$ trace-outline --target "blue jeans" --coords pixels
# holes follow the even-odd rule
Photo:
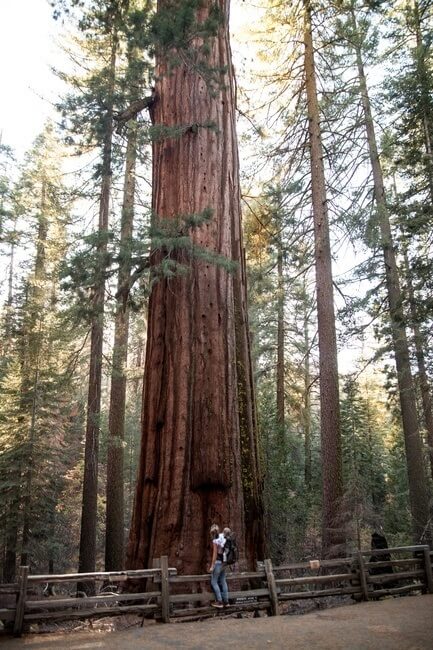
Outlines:
[[[225,573],[225,567],[221,561],[217,560],[214,566],[211,577],[211,586],[214,592],[217,601],[220,602],[228,603],[228,590]]]

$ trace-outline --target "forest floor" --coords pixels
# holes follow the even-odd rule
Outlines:
[[[142,647],[151,650],[167,650],[174,648],[181,650],[199,650],[210,648],[214,650],[240,649],[255,650],[270,648],[295,650],[431,650],[433,646],[433,595],[423,595],[356,604],[319,611],[301,616],[287,616],[240,619],[216,615],[211,620],[191,623],[155,624],[142,627],[136,626],[120,631],[78,631],[66,633],[30,634],[18,639],[0,638],[0,649],[11,650],[97,650],[101,648],[109,650],[135,650]]]

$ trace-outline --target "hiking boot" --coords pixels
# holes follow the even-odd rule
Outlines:
[[[223,606],[224,608],[225,609],[230,607],[230,603],[228,602],[224,602]]]
[[[215,601],[211,603],[211,606],[215,608],[222,609],[224,607],[222,602],[218,601]]]

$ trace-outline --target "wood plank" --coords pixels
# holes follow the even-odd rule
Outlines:
[[[374,598],[379,597],[386,595],[394,595],[401,594],[412,591],[417,590],[422,590],[424,587],[424,585],[420,583],[416,584],[408,585],[402,587],[386,589],[375,590],[371,592],[370,596]]]
[[[191,602],[214,600],[214,596],[212,592],[207,592],[184,594],[170,594],[170,600],[172,603]],[[262,589],[240,591],[229,591],[229,601],[235,598],[248,597],[261,597],[265,596],[269,597],[269,591],[266,587]],[[280,589],[277,588],[277,593],[280,593]]]
[[[430,560],[430,550],[428,546],[425,546],[423,550],[424,558],[424,568],[426,580],[427,589],[429,593],[433,593],[433,575],[432,566]]]
[[[117,577],[121,581],[128,579],[139,579],[157,576],[160,574],[160,569],[145,569],[141,570],[135,570],[115,572],[101,572],[83,573],[36,575],[28,576],[29,582],[33,583],[54,582],[78,582],[97,580],[108,581],[115,582]],[[170,567],[169,571],[172,572],[177,573],[176,569]]]
[[[389,553],[405,552],[409,552],[422,551],[425,545],[415,545],[413,546],[399,547],[395,547],[383,549],[374,549],[359,551],[356,553],[363,555],[381,555]]]
[[[358,551],[357,555],[359,570],[359,576],[362,594],[365,601],[369,601],[369,590],[367,580],[367,573],[362,552]]]
[[[269,591],[269,596],[271,604],[271,612],[273,616],[279,616],[278,599],[277,588],[275,579],[272,568],[272,563],[270,559],[265,559],[264,563],[267,580],[268,587]]]
[[[131,613],[142,613],[146,611],[151,611],[160,610],[159,606],[155,604],[150,604],[148,605],[131,605],[123,607],[92,608],[80,610],[57,612],[46,612],[25,614],[24,621],[51,620],[62,619],[64,620],[78,618],[89,618],[110,615],[119,615]]]
[[[349,580],[353,579],[355,574],[351,573],[346,573],[344,574],[336,574],[325,576],[308,576],[296,578],[277,578],[276,581],[277,585],[289,585],[312,584],[316,583],[320,584],[330,582]]]
[[[13,632],[15,636],[21,636],[22,630],[23,620],[25,608],[25,604],[27,595],[27,586],[29,570],[29,566],[21,566],[19,569],[19,593],[15,612],[15,616],[14,627]]]
[[[14,621],[15,619],[15,615],[16,609],[11,609],[3,608],[1,609],[0,610],[0,620],[5,621]]]
[[[320,560],[320,567],[331,568],[341,566],[351,566],[353,562],[353,558],[344,558],[332,560]],[[312,570],[310,566],[309,562],[303,562],[301,563],[294,563],[277,566],[273,568],[274,572],[295,570],[304,569],[310,571]]]
[[[394,567],[407,566],[418,565],[422,564],[421,558],[407,558],[409,559],[395,560],[391,559],[390,561],[366,562],[363,563],[366,568],[371,568],[386,567],[390,566]]]
[[[362,593],[359,586],[357,587],[350,587],[319,590],[287,593],[283,592],[278,596],[281,601],[288,600],[292,600],[323,597],[330,596],[348,595],[357,594],[361,597]]]
[[[228,582],[232,581],[252,579],[263,579],[267,577],[265,571],[247,572],[230,572],[226,571],[226,579]],[[211,574],[201,574],[196,576],[192,575],[180,575],[170,576],[170,583],[210,582]],[[159,575],[154,582],[160,582]]]
[[[84,608],[91,604],[97,604],[109,602],[123,602],[139,600],[147,600],[153,597],[158,597],[161,595],[159,591],[153,592],[146,592],[135,594],[110,594],[79,598],[75,597],[62,599],[47,599],[37,601],[27,600],[26,605],[26,610],[45,609],[57,609],[60,607],[79,607]]]
[[[416,570],[404,572],[400,572],[385,574],[368,576],[368,582],[375,584],[379,584],[389,582],[395,582],[399,580],[407,579],[411,579],[420,577],[424,577],[424,572],[421,568],[420,570]]]
[[[10,593],[14,594],[19,592],[19,583],[3,583],[1,584],[0,585],[0,593],[4,593],[8,594]]]
[[[232,615],[238,612],[270,609],[270,600],[264,600],[256,603],[238,604],[234,604],[225,609],[217,609],[213,607],[203,607],[179,609],[175,608],[171,615],[172,618],[187,618],[188,616],[207,615],[211,616]]]
[[[168,556],[162,556],[161,559],[161,618],[164,623],[170,623],[170,594],[168,560]]]

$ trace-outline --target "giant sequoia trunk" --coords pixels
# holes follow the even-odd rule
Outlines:
[[[306,0],[304,4],[305,10],[305,29],[304,33],[305,51],[305,69],[309,130],[309,139],[311,162],[311,177],[315,246],[315,259],[320,377],[320,410],[322,473],[322,552],[325,556],[341,552],[345,541],[344,535],[341,531],[340,511],[342,492],[342,466],[337,351],[333,291],[332,268],[324,166],[315,70],[310,3]]]
[[[246,563],[251,564],[255,557],[263,557],[263,543],[256,429],[245,294],[245,273],[241,234],[237,144],[235,129],[235,96],[228,31],[228,2],[219,0],[222,18],[217,35],[210,40],[210,52],[205,64],[220,71],[220,83],[213,93],[196,67],[187,63],[185,51],[179,54],[183,62],[169,72],[168,61],[159,55],[157,59],[154,123],[166,127],[187,126],[180,137],[160,139],[154,143],[153,180],[153,211],[159,220],[168,221],[180,215],[197,214],[210,207],[213,211],[212,220],[188,233],[196,245],[234,260],[239,264],[235,273],[231,273],[222,265],[190,258],[186,251],[170,254],[189,267],[189,274],[160,279],[153,287],[149,303],[148,332],[143,401],[141,455],[127,557],[128,567],[135,568],[151,565],[152,559],[166,553],[171,565],[186,573],[200,573],[206,568],[209,525],[214,522],[234,528]],[[152,265],[158,265],[168,253],[160,249],[152,252]],[[197,17],[205,20],[211,6],[210,1],[203,1]],[[176,11],[182,2],[170,3],[171,11]],[[167,9],[167,2],[160,0],[158,10]],[[206,127],[211,121],[215,128]]]
[[[400,403],[405,445],[413,535],[415,544],[430,537],[429,526],[429,511],[428,494],[414,388],[402,301],[402,295],[386,197],[383,174],[377,146],[375,131],[362,56],[361,37],[354,39],[361,98],[364,113],[366,133],[373,176],[374,192],[380,230],[381,246],[383,250],[390,323],[397,373]],[[358,34],[355,12],[353,8],[350,13],[354,35]]]

